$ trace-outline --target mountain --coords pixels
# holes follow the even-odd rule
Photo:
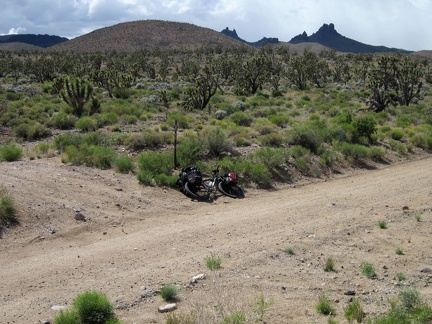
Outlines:
[[[36,46],[41,48],[45,48],[64,42],[68,41],[68,39],[64,37],[56,36],[52,35],[18,34],[14,34],[10,35],[0,35],[0,44],[17,43],[22,43],[31,45]]]
[[[294,37],[288,42],[292,44],[307,43],[311,42],[318,43],[340,52],[361,53],[395,52],[409,52],[401,49],[391,48],[383,46],[378,46],[368,45],[351,39],[341,35],[335,29],[335,25],[331,23],[329,24],[325,24],[315,33],[310,36],[305,32]]]
[[[65,51],[84,52],[124,51],[129,52],[155,48],[174,49],[178,48],[193,49],[204,47],[218,47],[223,48],[237,46],[245,46],[245,44],[239,41],[208,28],[201,27],[187,23],[174,22],[155,20],[141,20],[139,21],[125,22],[95,30],[89,33],[59,44],[49,47],[47,51]]]
[[[237,34],[236,30],[234,29],[231,31],[227,26],[225,29],[220,32],[225,35],[226,35],[235,39],[239,41],[255,47],[258,47],[270,44],[278,44],[280,39],[276,38],[270,38],[264,37],[260,40],[255,42],[248,42],[240,38]]]

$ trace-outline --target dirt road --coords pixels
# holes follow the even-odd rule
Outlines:
[[[190,200],[175,190],[145,187],[138,184],[135,176],[63,164],[57,159],[0,163],[0,182],[14,198],[20,213],[21,225],[13,230],[7,229],[0,240],[0,323],[38,323],[53,319],[56,313],[52,306],[70,306],[75,296],[88,289],[105,292],[117,308],[116,314],[125,323],[165,323],[166,314],[158,314],[158,306],[166,304],[156,292],[162,284],[175,283],[181,287],[176,313],[185,317],[198,312],[198,323],[216,323],[225,314],[243,310],[251,322],[257,318],[254,307],[261,295],[272,304],[263,316],[266,323],[326,323],[328,319],[314,310],[320,295],[326,294],[336,307],[335,320],[344,324],[343,309],[352,297],[344,294],[347,289],[353,290],[367,314],[375,314],[388,309],[387,299],[405,287],[416,288],[428,302],[432,301],[432,274],[424,271],[432,266],[432,158],[420,160],[326,181],[272,191],[248,190],[244,199],[237,200],[219,196],[211,203],[201,203]],[[216,271],[208,271],[204,259],[213,253],[222,258],[222,268]],[[361,273],[360,264],[365,261],[373,263],[378,279],[368,279]],[[335,271],[325,272],[324,265],[330,257],[335,263]],[[191,278],[202,272],[207,278],[191,285]],[[404,273],[407,279],[400,282],[395,277],[397,273]],[[78,211],[86,218],[85,222],[74,219]],[[377,224],[386,220],[387,228],[382,230]],[[284,252],[288,246],[295,252],[294,256]],[[403,254],[395,253],[396,248],[403,250]]]

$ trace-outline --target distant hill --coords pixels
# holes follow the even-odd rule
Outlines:
[[[144,49],[165,48],[173,49],[178,48],[194,49],[202,47],[221,47],[246,46],[241,42],[211,29],[197,26],[192,24],[186,23],[152,20],[141,20],[139,21],[126,22],[98,29],[89,33],[50,47],[47,51],[68,51],[81,52],[114,51],[112,50],[131,52]]]
[[[7,43],[0,43],[0,51],[9,51],[13,52],[20,51],[30,52],[41,51],[43,50],[43,48],[38,46],[28,44],[19,42],[9,42]]]
[[[246,44],[253,46],[258,47],[270,44],[278,44],[280,39],[276,38],[269,38],[265,37],[258,41],[254,42],[248,42],[240,38],[237,34],[236,30],[234,29],[231,31],[227,26],[225,29],[220,32],[225,35],[226,35]]]
[[[67,38],[53,35],[18,34],[14,34],[10,35],[0,35],[0,44],[15,43],[22,43],[31,45],[36,46],[41,48],[45,48],[64,42],[69,40]]]
[[[331,23],[332,24],[325,24],[315,33],[310,36],[305,32],[294,37],[288,42],[292,44],[307,43],[311,42],[318,43],[340,52],[361,53],[395,52],[410,52],[402,49],[390,48],[383,46],[378,46],[368,45],[351,39],[341,35],[335,30],[335,26]]]
[[[253,46],[260,46],[270,44],[297,44],[310,43],[315,45],[299,47],[297,46],[292,48],[297,48],[300,52],[307,48],[311,48],[315,51],[319,50],[319,46],[315,44],[319,44],[324,47],[321,49],[333,49],[340,52],[359,53],[397,52],[410,52],[402,49],[390,48],[383,46],[375,46],[362,43],[343,36],[336,31],[333,24],[325,24],[315,33],[310,36],[305,32],[294,37],[288,42],[282,42],[277,38],[264,38],[257,42],[247,42],[239,37],[234,28],[231,32],[228,27],[220,32],[235,39]]]

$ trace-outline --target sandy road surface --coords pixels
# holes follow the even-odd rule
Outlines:
[[[274,301],[264,318],[267,323],[327,323],[327,318],[313,310],[323,292],[333,301],[337,312],[335,320],[344,323],[343,309],[351,296],[343,295],[346,288],[354,289],[368,315],[387,310],[386,300],[405,286],[417,288],[426,300],[432,301],[432,274],[420,271],[432,266],[432,158],[421,160],[327,181],[268,192],[248,191],[245,199],[237,200],[218,196],[211,204],[191,201],[175,190],[143,187],[137,183],[135,176],[61,164],[57,159],[0,163],[1,184],[7,188],[15,200],[20,212],[21,225],[13,230],[6,230],[0,243],[0,323],[36,323],[54,318],[53,305],[70,306],[74,297],[85,290],[98,290],[106,293],[117,309],[115,314],[126,323],[164,323],[165,315],[158,313],[157,307],[165,303],[155,292],[163,283],[175,283],[181,287],[177,313],[188,314],[193,310],[198,311],[202,323],[220,320],[218,313],[226,314],[238,310],[246,312],[250,321],[254,319],[253,306],[261,296]],[[222,258],[222,268],[214,273],[207,269],[203,259],[213,252]],[[379,279],[367,279],[361,274],[360,263],[366,260],[375,266]],[[326,273],[323,269],[327,258],[334,259],[336,271]],[[191,277],[204,272],[208,278],[190,285]],[[73,216],[77,210],[87,217],[87,222],[76,221]],[[408,279],[400,283],[395,278],[396,273],[404,273]],[[380,229],[377,223],[383,219],[388,223],[388,229]],[[296,252],[293,256],[283,252],[288,245]],[[398,247],[404,250],[403,256],[394,252]]]

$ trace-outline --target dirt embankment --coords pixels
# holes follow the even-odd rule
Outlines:
[[[346,289],[352,289],[368,314],[380,313],[388,308],[387,298],[392,297],[403,287],[417,288],[428,302],[432,302],[432,274],[421,271],[432,266],[431,242],[432,224],[432,159],[425,159],[386,167],[332,180],[271,191],[248,190],[244,199],[237,200],[219,196],[211,203],[193,202],[176,190],[145,187],[138,184],[134,176],[63,164],[57,159],[0,163],[1,185],[5,186],[14,198],[20,212],[21,225],[14,229],[6,229],[0,242],[0,323],[34,323],[55,318],[54,304],[69,307],[74,297],[85,290],[97,290],[106,293],[117,309],[115,314],[126,323],[164,323],[165,315],[157,313],[157,307],[164,304],[160,296],[153,293],[166,283],[175,283],[182,287],[176,312],[189,314],[192,308],[200,314],[202,323],[218,318],[216,314],[241,310],[253,317],[253,306],[261,296],[274,301],[264,317],[267,323],[327,323],[327,318],[313,310],[323,292],[334,302],[337,322],[344,322],[343,310],[351,296],[343,295]],[[214,272],[207,270],[204,259],[213,252],[222,258],[222,268]],[[364,260],[375,265],[378,278],[373,280],[361,275],[360,265]],[[324,265],[329,257],[335,261],[335,271],[324,272]],[[204,272],[208,278],[190,285],[191,277]],[[404,273],[407,279],[400,283],[395,277],[397,273]],[[86,217],[85,222],[74,219],[77,211]],[[292,255],[283,252],[289,245],[296,254]],[[387,221],[387,230],[378,226],[379,221]],[[395,254],[395,248],[403,249],[404,254]]]

